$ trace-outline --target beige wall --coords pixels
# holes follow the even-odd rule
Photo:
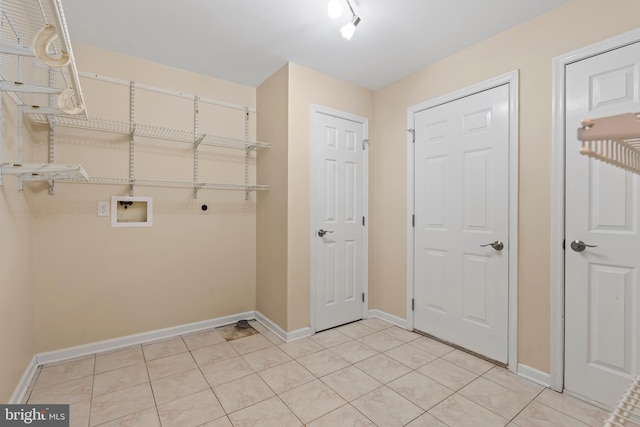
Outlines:
[[[286,64],[258,87],[256,97],[258,115],[257,120],[257,136],[259,141],[268,141],[272,148],[260,152],[257,162],[257,174],[258,182],[267,183],[271,186],[271,190],[257,194],[257,237],[256,310],[283,328],[287,326],[287,278],[288,192],[288,155],[289,64]]]
[[[154,222],[151,228],[111,228],[109,218],[97,216],[97,200],[109,200],[111,195],[129,195],[127,186],[106,186],[57,182],[55,196],[48,196],[45,185],[30,186],[29,197],[35,219],[35,287],[36,353],[255,310],[256,233],[255,193],[245,202],[244,192],[200,190],[198,201],[194,199],[190,189],[135,187],[135,195],[154,197]],[[84,46],[74,46],[80,70],[191,93],[236,104],[255,107],[255,89]],[[91,176],[128,177],[128,140],[126,136],[59,128],[56,132],[56,161],[62,163],[81,163]],[[189,181],[193,179],[192,145],[138,139],[136,144],[136,177]],[[193,130],[193,101],[136,90],[136,122]],[[244,151],[213,149],[200,146],[200,181],[238,183],[244,182]],[[128,88],[86,79],[82,80],[89,114],[116,119],[129,119]],[[200,132],[239,137],[244,136],[244,112],[227,110],[200,103]],[[46,143],[36,144],[36,158],[46,161]],[[255,139],[255,117],[252,117],[251,137]],[[206,214],[202,214],[200,208],[204,202],[210,207]],[[251,179],[255,179],[255,160],[252,160]],[[47,133],[43,128],[40,137],[44,141]]]
[[[258,210],[258,296],[258,306],[270,311],[262,313],[276,321],[269,313],[273,313],[278,324],[286,331],[292,331],[310,326],[310,260],[311,152],[311,109],[314,104],[366,117],[371,123],[373,118],[373,92],[336,78],[295,64],[289,63],[258,88],[259,135],[273,135],[284,139],[270,142],[278,146],[277,151],[282,158],[272,158],[273,152],[259,160],[259,174],[265,174],[265,179],[273,186],[277,183],[285,188],[273,188],[269,194],[260,195]],[[278,295],[285,291],[285,299],[277,302],[271,297],[268,304],[262,301],[262,296],[273,292]],[[284,301],[286,313],[278,313],[275,307],[280,308]],[[268,124],[262,122],[272,119],[276,122]],[[286,118],[283,113],[286,96]],[[374,142],[370,131],[370,138],[373,146]]]
[[[640,12],[640,2],[633,0],[575,0],[415,73],[376,92],[375,103],[376,150],[373,160],[372,216],[375,220],[373,246],[369,275],[373,307],[404,318],[406,295],[406,181],[407,177],[406,152],[406,127],[407,107],[516,69],[520,69],[520,124],[519,201],[518,354],[519,362],[548,373],[550,362],[550,244],[551,222],[552,84],[552,63],[554,57],[638,27]]]
[[[288,169],[289,173],[288,240],[288,309],[289,317],[287,326],[289,331],[309,326],[310,316],[310,280],[311,180],[310,171],[312,130],[311,129],[311,106],[315,104],[368,118],[370,146],[375,148],[376,140],[373,131],[373,91],[355,85],[325,74],[294,64],[290,64],[289,153]]]
[[[33,219],[23,193],[18,190],[18,178],[13,176],[3,176],[0,188],[0,271],[0,336],[2,340],[0,347],[0,402],[8,402],[12,395],[21,377],[35,354],[34,345],[35,341],[33,291]],[[2,96],[2,161],[11,162],[19,162],[17,135],[17,106],[6,96]],[[25,154],[28,155],[29,145],[25,143]]]

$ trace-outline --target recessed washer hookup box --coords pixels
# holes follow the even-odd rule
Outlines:
[[[53,404],[49,405],[43,404],[0,404],[0,427],[13,427],[22,426],[45,427],[70,427],[69,414],[69,404]]]

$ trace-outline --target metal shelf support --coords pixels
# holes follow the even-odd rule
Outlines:
[[[55,117],[49,116],[49,142],[48,140],[49,147],[48,162],[51,164],[55,163]],[[55,85],[55,74],[53,69],[49,67],[49,87],[54,89]],[[48,191],[49,195],[55,195],[55,181],[50,179],[49,183],[49,187]],[[49,107],[52,108],[55,106],[56,99],[54,94],[49,94]]]
[[[193,146],[194,154],[194,190],[193,195],[194,199],[198,199],[198,189],[199,191],[198,178],[199,172],[198,168],[199,156],[198,148],[203,139],[199,134],[198,119],[199,121],[199,98],[196,94],[194,97],[194,148]]]
[[[250,150],[248,146],[245,150],[245,165],[244,163],[245,171],[245,185],[248,189],[249,181],[249,168]],[[245,140],[249,141],[249,110],[247,106],[244,109],[245,114],[244,127],[244,136]],[[245,191],[245,200],[248,200],[249,196],[249,191]]]
[[[136,133],[135,116],[135,82],[131,81],[130,84],[130,121],[131,125],[130,134],[129,167],[129,171],[130,187],[129,194],[132,198],[134,195],[135,169],[135,137]]]

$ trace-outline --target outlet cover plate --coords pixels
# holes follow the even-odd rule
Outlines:
[[[109,201],[98,201],[97,206],[97,215],[100,217],[108,217],[109,215],[109,205],[110,205]]]

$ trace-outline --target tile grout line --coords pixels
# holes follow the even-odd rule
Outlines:
[[[207,384],[209,389],[218,403],[220,407],[224,413],[224,417],[228,419],[231,424],[228,411],[227,412],[211,384],[202,370],[202,368],[198,362],[195,359],[192,352],[199,349],[199,348],[191,350],[186,344],[182,335],[179,337],[181,337],[187,348],[190,355],[194,362],[197,367],[198,371],[200,372]],[[203,425],[221,418],[220,417],[213,420],[209,420],[202,424]],[[211,330],[214,331],[218,328],[213,328],[209,330],[201,331],[202,334]],[[237,351],[232,347],[232,348],[237,355]],[[216,344],[212,344],[211,346],[218,345]],[[225,338],[224,342],[228,342]],[[238,358],[242,356],[238,354]],[[199,347],[204,348],[209,346]],[[191,395],[196,393],[192,393]]]
[[[143,359],[145,364],[145,368],[147,373],[147,377],[149,382],[149,386],[151,390],[152,396],[154,401],[156,417],[160,426],[162,426],[162,421],[160,417],[158,404],[157,401],[155,394],[156,394],[153,387],[151,378],[149,370],[148,363],[146,356],[144,352],[144,345],[141,345],[141,351],[143,355]],[[182,340],[183,342],[184,344],[184,340]]]
[[[88,420],[87,418],[88,427],[91,425],[92,406],[93,402],[93,394],[95,386],[96,367],[97,363],[97,354],[93,354],[94,363],[93,368],[93,372],[91,384],[91,390],[89,399]]]
[[[343,332],[336,328],[336,332],[342,334],[349,340],[333,346],[327,346],[308,337],[313,342],[322,348],[295,358],[284,352],[291,360],[280,363],[268,369],[294,361],[313,377],[313,379],[284,392],[283,393],[290,391],[316,380],[320,380],[321,383],[342,398],[343,397],[327,384],[323,378],[341,370],[353,367],[359,370],[369,377],[374,378],[366,372],[361,369],[357,364],[381,355],[389,358],[395,362],[410,369],[406,374],[387,382],[380,381],[381,385],[373,389],[376,390],[386,387],[405,400],[420,408],[423,412],[408,423],[412,422],[427,413],[442,422],[439,418],[429,412],[430,410],[439,405],[445,400],[452,396],[457,395],[474,403],[496,415],[502,417],[502,415],[467,397],[459,392],[466,387],[482,378],[504,388],[525,397],[526,394],[517,392],[516,390],[497,381],[496,378],[486,377],[487,374],[499,365],[492,364],[493,366],[480,374],[477,373],[460,364],[454,362],[445,358],[449,354],[457,350],[455,349],[440,356],[437,356],[414,345],[421,337],[407,341],[396,337],[389,333],[393,325],[382,329],[375,329],[363,324],[364,327],[371,329],[371,331],[361,336],[355,338]],[[396,380],[412,373],[423,375],[443,386],[449,388],[444,384],[420,372],[418,370],[438,360],[438,358],[476,376],[475,378],[456,390],[446,398],[431,406],[429,410],[423,410],[419,405],[390,387],[389,384]],[[346,366],[318,377],[299,361],[302,358],[316,354],[327,349],[332,354],[347,362]],[[403,362],[392,357],[386,353],[405,345],[410,345],[414,348],[436,358],[427,363],[416,368],[407,365]],[[347,360],[334,350],[341,345],[355,342],[373,350],[375,354],[354,362]],[[403,342],[382,351],[367,345],[361,340],[376,333],[384,333],[388,336]],[[533,398],[529,399],[527,404],[508,420],[507,423],[515,423],[515,420],[518,416],[535,402],[553,411],[576,421],[587,424],[583,421],[568,413],[542,402],[537,400],[548,387],[544,387],[536,393]],[[222,408],[226,418],[230,421],[229,415],[263,402],[271,398],[267,398],[241,409],[228,413],[222,405],[212,386],[207,379],[200,364],[196,361],[192,350],[186,346],[186,342],[183,335],[178,335],[182,344],[186,347],[191,359],[195,363],[198,370],[207,383],[208,389],[212,392],[221,408]],[[92,407],[96,382],[98,356],[101,353],[95,353],[88,356],[93,358],[93,368],[91,377],[91,387],[89,397],[88,420],[88,424],[91,425],[91,418],[93,411]],[[159,409],[152,383],[150,376],[148,362],[142,345],[138,345],[142,353],[149,387],[151,388],[152,395],[156,411],[156,419],[162,425],[159,414]],[[26,396],[22,399],[27,402],[32,399],[32,394],[41,375],[43,368],[48,365],[40,365],[34,377],[32,385],[27,391]],[[282,399],[280,394],[276,393],[273,389],[262,377],[258,371],[249,365],[254,373],[266,385],[291,413],[295,416],[298,421],[303,422]],[[353,406],[352,402],[362,397],[362,395],[351,401],[344,400],[346,403],[309,422],[310,423],[348,405],[354,410],[373,423],[372,420]],[[233,348],[237,355],[246,363],[245,356],[254,353],[272,348],[277,348],[283,351],[280,347],[286,343],[277,344],[270,340],[270,344],[268,347],[259,349],[242,354],[237,354],[237,351]],[[74,380],[71,380],[53,384],[49,387],[53,387]],[[116,368],[103,372],[105,373],[114,371],[121,368]],[[110,422],[124,417],[119,417],[105,422]],[[206,421],[205,424],[218,419]],[[126,389],[136,386],[132,385]],[[259,335],[264,333],[259,331]],[[520,379],[516,375],[515,379]],[[134,364],[123,367],[133,366]],[[215,331],[215,328],[210,329]],[[50,366],[55,366],[55,363]],[[154,344],[152,342],[147,344]],[[161,340],[157,342],[165,341]],[[246,375],[240,378],[248,376]]]
[[[376,427],[377,425],[370,418],[360,412],[357,408],[353,406],[351,402],[347,400],[322,379],[323,378],[334,373],[349,367],[353,367],[359,369],[354,363],[350,362],[335,352],[331,351],[331,348],[325,346],[319,343],[315,343],[320,345],[323,349],[308,355],[302,356],[303,357],[309,356],[313,354],[319,353],[321,351],[328,350],[328,351],[346,361],[349,365],[345,367],[329,373],[321,377],[316,376],[316,375],[309,371],[313,375],[315,379],[319,381],[346,402],[345,404],[326,413],[321,415],[313,420],[309,421],[309,423],[305,423],[301,420],[303,427],[345,406],[349,406],[373,423]],[[296,417],[300,419],[290,407],[283,402]],[[298,363],[306,369],[296,358],[292,359],[298,362]],[[353,341],[358,341],[355,338],[349,337],[345,334],[349,338]],[[369,376],[369,375],[362,371],[365,375]],[[290,390],[294,390],[296,387]],[[279,397],[280,399],[280,395],[276,395]],[[363,342],[362,344],[366,346]],[[311,341],[315,342],[314,340]],[[340,345],[342,344],[337,344]],[[367,359],[362,359],[365,360]],[[309,383],[304,383],[307,384]]]
[[[546,388],[542,388],[544,389],[542,390],[535,395],[534,398],[531,399],[528,404],[524,407],[516,414],[509,420],[509,423],[514,423],[515,425],[515,420],[525,409],[531,405],[535,400]]]

